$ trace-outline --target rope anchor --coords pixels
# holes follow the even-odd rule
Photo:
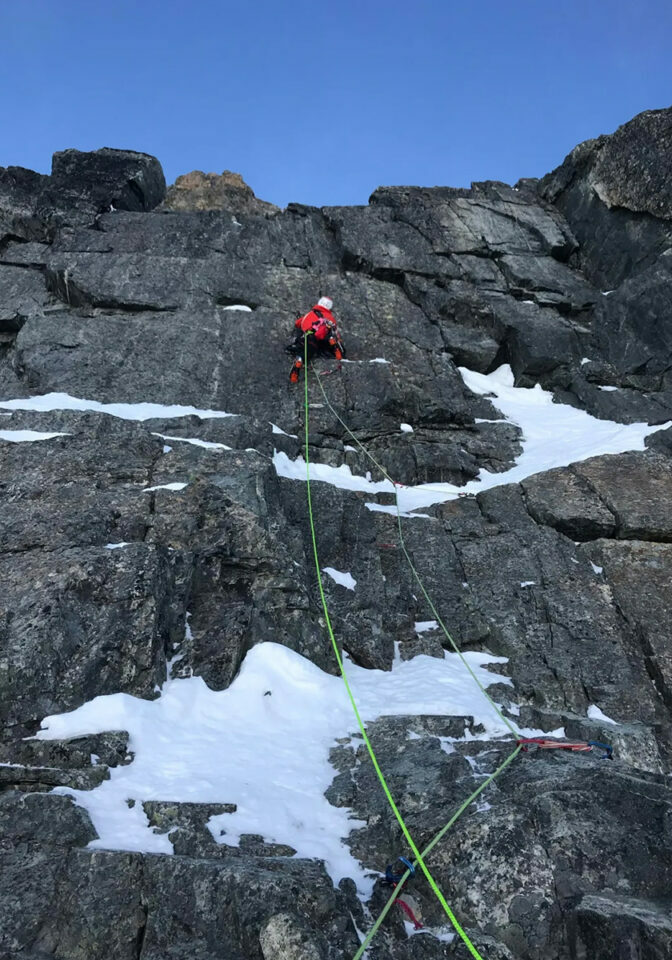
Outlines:
[[[541,737],[533,737],[531,738],[521,738],[516,741],[523,752],[527,753],[538,749],[547,750],[566,750],[572,752],[590,752],[595,748],[599,749],[604,751],[602,759],[613,759],[613,747],[599,741],[565,741]]]

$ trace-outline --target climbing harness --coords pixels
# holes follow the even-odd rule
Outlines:
[[[600,749],[604,751],[602,759],[613,759],[613,749],[610,745],[597,741],[567,741],[541,737],[537,738],[521,738],[517,740],[518,744],[525,753],[538,749],[549,750],[566,750],[572,752],[590,752],[595,748]]]

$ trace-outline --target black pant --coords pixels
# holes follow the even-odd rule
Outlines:
[[[333,358],[335,355],[335,347],[331,346],[326,338],[323,340],[317,340],[313,333],[306,338],[307,359],[311,361],[317,356],[329,356]],[[286,351],[298,359],[304,359],[304,334],[299,334],[292,343],[286,347]]]

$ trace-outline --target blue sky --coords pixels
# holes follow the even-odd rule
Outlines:
[[[379,184],[465,185],[480,179],[514,180],[549,172],[580,141],[612,130],[641,110],[672,105],[672,4],[667,0],[566,0],[561,4],[537,0],[244,0],[133,0],[1,0],[0,5],[0,165],[21,165],[49,173],[52,152],[72,146],[84,150],[107,146],[141,150],[159,157],[169,182],[191,169],[239,171],[259,196],[283,206],[291,200],[318,205],[364,203]]]

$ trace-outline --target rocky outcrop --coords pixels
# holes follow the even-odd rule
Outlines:
[[[179,177],[168,190],[161,209],[176,211],[204,211],[217,210],[226,211],[233,215],[260,215],[277,213],[279,209],[272,204],[258,199],[239,174],[226,170],[222,174],[206,173],[197,170]]]
[[[604,289],[610,289],[652,265],[670,244],[672,235],[672,194],[669,181],[669,158],[672,147],[672,111],[668,109],[644,112],[618,129],[614,134],[587,141],[574,149],[558,169],[540,181],[540,193],[562,211],[580,244],[580,260],[585,273]]]
[[[174,856],[97,849],[89,815],[53,788],[88,790],[122,775],[135,750],[124,730],[60,742],[32,740],[43,718],[117,691],[152,700],[167,677],[199,676],[215,690],[229,687],[251,647],[268,640],[286,645],[329,672],[336,672],[319,606],[303,483],[277,475],[274,452],[293,460],[303,453],[303,398],[287,389],[286,345],[296,313],[322,292],[334,298],[350,361],[324,381],[331,402],[361,442],[399,483],[466,483],[485,470],[501,474],[519,457],[525,438],[491,398],[470,391],[457,367],[487,373],[508,362],[519,386],[541,386],[601,419],[659,424],[646,450],[596,457],[434,506],[402,522],[408,552],[459,646],[508,658],[490,692],[515,725],[613,743],[616,759],[521,755],[436,849],[430,867],[478,948],[490,960],[613,960],[618,949],[649,960],[669,953],[672,664],[667,627],[672,615],[672,514],[670,510],[672,390],[669,159],[670,110],[638,116],[612,136],[582,144],[543,182],[473,184],[472,189],[381,187],[364,207],[268,209],[236,175],[186,175],[167,193],[158,161],[126,150],[57,154],[50,178],[12,167],[0,170],[0,807],[1,830],[0,955],[23,960],[186,957],[321,960],[351,956],[389,891],[380,883],[364,906],[347,878],[336,889],[321,862],[296,856],[293,846],[250,832],[234,847],[217,842],[208,821],[236,813],[237,796],[190,804],[173,797],[127,798],[135,814],[172,843]],[[357,590],[324,580],[337,640],[359,666],[382,669],[422,654],[441,657],[448,642],[438,630],[417,634],[413,625],[435,616],[414,583],[396,539],[398,517],[366,505],[390,506],[392,496],[312,484],[322,561],[355,577]],[[510,749],[510,743],[488,738],[474,717],[383,717],[368,729],[416,841],[422,846]],[[347,839],[353,854],[373,872],[407,851],[357,736],[334,746],[330,804],[349,808],[360,822]],[[407,938],[402,913],[392,912],[370,950],[373,960],[464,956],[423,880],[411,889],[430,932]],[[310,460],[382,480],[311,385]],[[18,443],[19,432],[35,431],[50,438]],[[40,410],[20,401],[53,393]]]
[[[34,241],[43,241],[52,237],[56,228],[76,224],[91,225],[98,215],[111,209],[137,211],[151,211],[163,200],[166,188],[162,168],[156,159],[146,154],[107,148],[90,153],[70,149],[54,154],[51,175],[45,176],[17,167],[0,168],[0,250],[7,239]]]

